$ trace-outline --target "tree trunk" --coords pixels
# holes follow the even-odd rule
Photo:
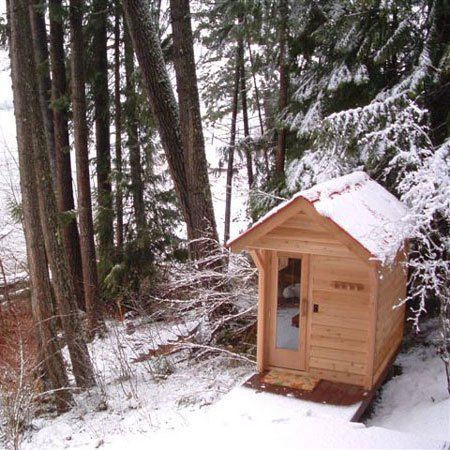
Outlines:
[[[174,65],[176,76],[181,132],[181,137],[184,153],[190,205],[191,210],[195,211],[193,229],[187,231],[191,238],[207,237],[218,241],[210,187],[201,118],[197,81],[189,0],[170,0],[170,9],[173,38]],[[195,243],[190,249],[195,254],[201,251]]]
[[[33,165],[33,142],[30,112],[28,108],[28,99],[25,95],[23,65],[29,60],[17,47],[17,40],[21,38],[19,31],[22,27],[22,22],[17,10],[11,14],[8,1],[8,18],[10,33],[10,49],[11,69],[19,162],[19,169],[23,211],[23,222],[26,244],[28,265],[30,274],[31,296],[33,318],[37,328],[44,358],[44,368],[56,395],[58,410],[65,411],[73,401],[70,391],[65,389],[69,384],[63,360],[54,327],[51,296],[51,288],[39,214],[36,183]],[[16,6],[13,0],[12,7]]]
[[[144,84],[147,90],[153,115],[156,121],[182,211],[187,227],[189,239],[216,236],[215,224],[211,222],[212,201],[208,190],[200,193],[197,200],[200,205],[196,207],[195,202],[191,201],[188,186],[187,177],[178,108],[164,61],[159,39],[146,2],[142,0],[123,0],[124,11],[143,78]],[[205,256],[209,254],[210,246],[198,246],[193,256]],[[203,179],[207,178],[207,174],[204,174]]]
[[[99,277],[102,282],[112,266],[114,247],[113,213],[112,202],[110,147],[110,124],[108,78],[107,43],[107,36],[108,0],[94,0],[92,20],[94,28],[93,47],[93,60],[94,78],[93,82],[96,156],[98,204],[97,223],[99,262]]]
[[[123,256],[124,231],[123,230],[123,189],[122,185],[123,181],[122,156],[122,114],[120,78],[120,70],[121,66],[120,62],[121,38],[120,28],[122,12],[120,1],[116,0],[116,5],[114,31],[114,88],[115,110],[115,148],[116,190],[115,194],[116,216],[116,251],[118,259],[121,260]]]
[[[432,29],[432,45],[430,45],[432,62],[433,66],[440,69],[436,75],[435,82],[426,99],[426,106],[430,110],[431,136],[434,145],[439,146],[447,139],[450,134],[450,70],[448,64],[448,50],[450,47],[450,8],[447,0],[436,0],[432,7],[434,25]]]
[[[279,113],[282,114],[287,106],[288,96],[288,76],[286,58],[287,20],[288,22],[288,9],[287,0],[280,0],[280,21],[281,19],[279,34],[279,75],[280,79],[279,84]],[[275,173],[278,178],[284,178],[285,168],[286,139],[287,133],[287,129],[283,126],[278,132],[278,139],[276,153]]]
[[[136,104],[137,99],[134,78],[135,67],[134,66],[134,54],[131,39],[127,28],[125,25],[125,65],[126,87],[126,104],[125,102],[128,141],[129,155],[130,159],[131,187],[136,223],[136,233],[139,241],[146,227],[145,210],[143,191],[142,170],[139,137],[138,122]]]
[[[74,300],[75,296],[74,287],[68,270],[65,252],[61,251],[62,245],[58,223],[56,201],[53,189],[48,152],[45,136],[45,132],[39,104],[36,70],[33,52],[29,46],[27,38],[31,35],[31,28],[29,19],[28,0],[11,0],[11,27],[12,57],[14,64],[14,72],[17,77],[16,88],[25,101],[21,108],[26,109],[26,114],[23,118],[32,129],[32,144],[29,148],[30,153],[25,155],[26,162],[33,167],[36,183],[36,191],[38,195],[39,212],[46,253],[48,257],[55,288],[58,309],[71,359],[75,378],[78,386],[83,387],[91,386],[95,384],[94,374],[87,347],[82,335],[76,307]]]
[[[262,114],[260,102],[260,95],[258,86],[255,74],[254,60],[250,41],[247,37],[247,44],[251,69],[252,78],[255,91],[255,100],[257,108],[260,127],[261,136],[265,135],[264,134],[264,127]]]
[[[242,109],[243,116],[244,134],[245,141],[244,144],[246,160],[247,174],[249,189],[252,189],[254,181],[252,157],[250,150],[249,139],[250,135],[248,113],[247,97],[246,78],[244,51],[244,43],[242,37],[239,37],[238,42],[238,57],[240,68],[240,89]],[[243,23],[241,19],[239,23]]]
[[[240,70],[239,63],[239,59],[237,58],[233,91],[232,108],[232,116],[230,134],[230,138],[227,169],[226,188],[226,193],[224,227],[224,243],[228,242],[230,235],[231,210],[232,190],[232,185],[234,157],[236,131],[236,127],[238,108]]]
[[[56,180],[56,151],[54,141],[54,133],[50,94],[51,90],[51,83],[49,65],[49,60],[48,43],[45,16],[45,11],[42,9],[43,5],[41,0],[31,0],[30,5],[30,16],[32,31],[32,37],[38,76],[38,83],[40,106],[42,111],[42,115],[44,123],[47,144],[49,149],[49,155],[53,180]]]
[[[80,228],[80,237],[84,290],[89,331],[91,335],[102,323],[100,308],[98,302],[98,279],[95,249],[89,167],[88,138],[88,130],[86,118],[85,80],[84,69],[84,40],[82,26],[83,13],[82,9],[84,4],[83,0],[70,0],[71,52],[71,88],[73,111],[74,139],[76,162],[78,201],[78,212]]]
[[[260,98],[260,93],[258,85],[255,74],[254,60],[250,41],[247,37],[247,43],[252,76],[255,93],[255,100],[257,107],[261,136],[262,138],[264,135],[264,124],[261,107]],[[263,150],[263,154],[264,158],[265,168],[267,179],[269,179],[270,175],[269,170],[270,172],[269,158],[268,154],[267,145],[264,145]]]
[[[52,102],[55,142],[56,162],[56,186],[58,210],[62,213],[68,211],[70,215],[75,208],[72,184],[72,173],[68,124],[68,97],[66,76],[64,44],[64,37],[62,0],[49,0],[50,15],[50,50],[52,81]],[[79,235],[76,218],[68,216],[64,219],[62,236],[68,259],[70,273],[75,285],[76,293],[76,301],[79,308],[84,310],[85,306],[82,271],[82,264]]]

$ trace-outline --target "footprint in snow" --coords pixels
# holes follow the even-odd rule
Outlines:
[[[275,423],[288,423],[289,421],[289,419],[287,418],[280,418],[276,419],[273,419],[272,422]]]

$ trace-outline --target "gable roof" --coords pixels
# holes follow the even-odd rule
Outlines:
[[[244,236],[248,237],[264,224],[268,224],[276,216],[280,214],[286,215],[286,219],[295,214],[299,210],[293,205],[308,204],[313,207],[316,212],[336,228],[340,229],[361,247],[371,256],[384,262],[392,261],[407,237],[408,224],[407,220],[408,210],[400,201],[379,184],[370,178],[366,173],[359,171],[321,183],[309,189],[298,192],[291,199],[284,201],[261,218],[246,231],[237,237],[228,241],[227,246],[231,247],[240,241]],[[343,243],[348,245],[348,240]]]

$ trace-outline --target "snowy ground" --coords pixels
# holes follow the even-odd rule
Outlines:
[[[126,448],[151,448],[159,444],[169,448],[253,448],[257,446],[283,448],[450,448],[450,400],[446,392],[443,366],[432,347],[417,346],[399,356],[397,362],[404,371],[385,385],[372,417],[366,425],[349,423],[354,408],[338,408],[254,391],[240,386],[255,368],[220,355],[204,361],[186,360],[184,352],[170,358],[158,358],[136,363],[132,361],[157,346],[189,331],[195,324],[170,326],[146,323],[135,319],[118,326],[109,323],[110,331],[105,340],[96,340],[90,347],[99,375],[100,387],[93,392],[76,395],[77,405],[73,410],[59,417],[48,415],[35,419],[24,437],[23,449],[97,448],[119,449]]]
[[[450,440],[450,398],[446,387],[445,372],[443,362],[436,355],[435,347],[419,345],[401,353],[397,358],[396,362],[403,370],[403,374],[390,380],[383,388],[381,397],[375,406],[374,416],[368,422],[368,426],[377,426],[409,433],[415,433],[437,439]],[[437,322],[433,320],[428,322],[423,328],[434,326],[437,327]]]
[[[277,448],[281,449],[342,448],[378,448],[413,449],[444,448],[446,444],[442,441],[432,439],[428,437],[409,434],[372,427],[368,428],[361,424],[348,422],[333,410],[327,413],[330,407],[324,407],[324,412],[314,412],[314,406],[306,402],[265,393],[258,394],[248,388],[236,388],[201,417],[197,417],[189,427],[176,429],[172,432],[159,432],[149,436],[125,436],[111,442],[106,448],[119,449],[129,444],[134,449],[155,448],[171,448],[208,449],[212,447],[221,449],[232,448]]]

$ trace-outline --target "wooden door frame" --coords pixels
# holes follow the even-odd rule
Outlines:
[[[273,251],[273,263],[270,268],[271,272],[269,278],[272,282],[267,293],[268,319],[266,325],[267,331],[265,334],[267,337],[268,365],[274,367],[281,367],[293,370],[302,371],[308,370],[308,362],[307,360],[309,340],[308,332],[309,328],[310,309],[310,255],[304,253],[280,251]],[[276,333],[277,311],[278,300],[277,296],[278,288],[278,261],[279,257],[286,257],[300,259],[301,263],[301,273],[300,284],[301,288],[300,297],[300,304],[299,341],[298,350],[280,349],[276,349]],[[298,363],[294,368],[292,362],[293,353],[298,353]]]

